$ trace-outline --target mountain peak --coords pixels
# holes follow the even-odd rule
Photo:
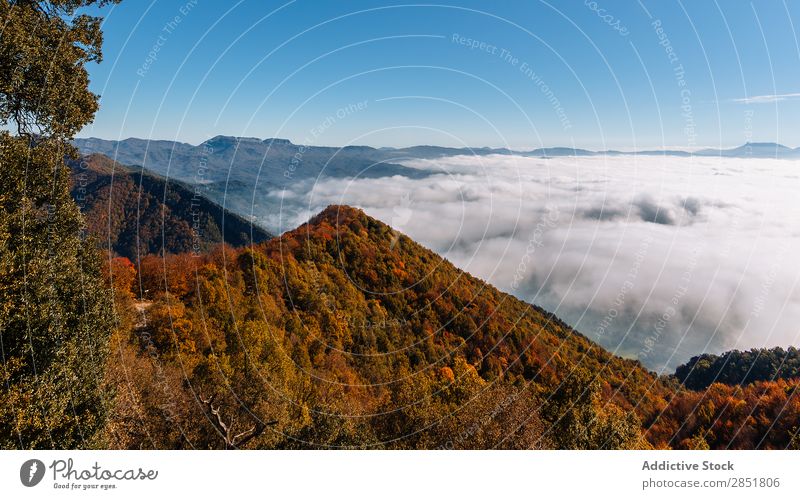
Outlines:
[[[294,145],[289,139],[277,138],[267,138],[262,141],[265,144],[272,146],[290,146]]]
[[[316,225],[322,222],[326,222],[333,226],[340,225],[347,225],[355,219],[367,216],[363,210],[346,205],[330,205],[308,221],[310,225]]]
[[[454,354],[461,357],[487,380],[502,377],[535,379],[543,387],[558,386],[569,369],[571,359],[579,359],[581,367],[604,374],[611,385],[617,372],[628,376],[632,372],[646,383],[622,383],[613,399],[627,410],[635,410],[643,420],[651,418],[658,399],[665,390],[655,377],[634,361],[615,357],[553,315],[536,306],[524,302],[465,272],[427,248],[356,208],[343,205],[330,205],[303,225],[258,247],[267,257],[281,262],[281,267],[298,276],[296,282],[312,282],[329,296],[338,296],[349,303],[365,299],[370,310],[378,310],[385,323],[403,325],[386,331],[385,341],[402,351],[424,345],[430,355],[428,362],[446,358]],[[362,332],[354,327],[346,338],[361,338]],[[315,269],[307,278],[301,276],[309,268]],[[551,363],[558,348],[558,364]]]
[[[773,142],[747,142],[741,147],[749,147],[771,149],[773,148],[779,150],[790,150],[792,149],[781,144]]]
[[[206,140],[203,144],[220,144],[233,145],[239,143],[262,143],[261,139],[256,137],[245,137],[235,136],[217,135],[210,139]]]

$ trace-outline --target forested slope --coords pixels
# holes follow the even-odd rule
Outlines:
[[[88,232],[97,237],[105,249],[110,249],[115,253],[133,260],[148,254],[194,252],[202,252],[223,241],[236,247],[262,241],[272,237],[267,231],[230,212],[184,185],[135,168],[123,166],[100,154],[93,154],[70,163],[71,194],[85,215]]]

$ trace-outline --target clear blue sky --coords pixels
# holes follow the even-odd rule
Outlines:
[[[364,144],[378,146],[428,144],[524,147],[567,145],[597,149],[620,148],[731,146],[751,141],[773,141],[800,147],[800,50],[796,35],[800,28],[800,1],[610,1],[461,1],[443,5],[412,5],[390,1],[179,1],[124,0],[120,5],[106,9],[104,62],[91,68],[93,90],[102,96],[97,121],[79,134],[112,139],[134,137],[180,140],[196,144],[215,135],[279,137],[316,145]],[[470,40],[485,44],[471,49]]]

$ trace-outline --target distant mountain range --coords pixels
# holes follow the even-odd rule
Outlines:
[[[706,149],[695,152],[694,155],[705,156],[716,156],[746,158],[750,157],[763,158],[772,158],[783,159],[800,158],[800,147],[793,149],[783,145],[775,143],[748,143],[741,146],[731,149],[724,150]]]
[[[406,159],[411,155],[361,146],[353,146],[341,148],[296,145],[285,139],[264,139],[237,137],[217,136],[196,146],[180,142],[166,141],[151,141],[133,138],[120,141],[112,141],[94,138],[74,140],[74,144],[82,154],[101,153],[123,164],[141,166],[169,178],[201,184],[211,184],[235,179],[253,185],[278,187],[292,183],[301,178],[315,178],[321,175],[331,177],[348,177],[357,174],[369,178],[399,175],[415,178],[425,176],[426,172],[391,163],[391,159]]]
[[[505,148],[458,148],[424,145],[401,148],[357,146],[334,147],[299,145],[285,139],[271,138],[263,139],[244,137],[217,136],[196,146],[181,142],[132,138],[119,141],[91,138],[74,139],[74,144],[83,154],[102,153],[124,164],[139,165],[171,177],[190,180],[200,176],[212,181],[228,171],[248,164],[251,170],[254,165],[268,170],[279,169],[285,178],[317,176],[321,174],[334,177],[343,175],[350,176],[354,167],[360,167],[368,178],[396,174],[409,175],[408,168],[391,162],[412,159],[428,159],[459,155],[517,155],[531,157],[647,155],[686,156],[712,156],[746,158],[768,158],[787,159],[800,158],[800,147],[794,149],[777,143],[761,142],[748,142],[738,147],[727,149],[708,148],[695,151],[673,150],[646,150],[631,152],[612,150],[596,151],[571,147],[548,147],[524,151]],[[200,175],[198,171],[205,164],[210,171]],[[409,176],[420,176],[421,172],[415,171]]]
[[[517,155],[546,158],[571,156],[592,157],[602,156],[643,155],[800,159],[800,148],[792,149],[775,143],[748,143],[736,148],[723,150],[707,149],[691,152],[676,150],[628,152],[610,150],[598,151],[566,147],[541,148],[528,151],[515,151],[504,148],[455,148],[427,145],[399,148],[359,146],[333,147],[298,145],[285,139],[218,136],[196,145],[173,141],[131,138],[119,141],[90,138],[75,139],[74,144],[83,155],[102,154],[123,164],[137,166],[168,179],[192,185],[199,192],[221,206],[276,233],[286,229],[284,200],[281,193],[287,188],[294,188],[301,182],[312,184],[324,178],[382,178],[394,176],[422,178],[435,174],[427,170],[405,166],[404,161],[419,159],[432,159],[462,155]]]

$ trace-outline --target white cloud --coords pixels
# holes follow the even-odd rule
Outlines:
[[[748,97],[733,99],[734,102],[749,104],[768,104],[783,101],[796,99],[800,98],[800,93],[788,93],[786,94],[771,94]]]
[[[391,224],[398,205],[411,211],[398,229],[463,268],[504,290],[551,310],[612,351],[640,359],[652,369],[671,368],[704,351],[800,343],[800,259],[800,216],[798,162],[719,158],[642,157],[528,158],[511,156],[461,157],[416,161],[407,165],[438,172],[429,178],[323,179],[315,184],[297,184],[283,200],[284,213],[266,221],[279,230],[293,228],[329,204],[349,204],[363,208],[370,215]],[[272,192],[273,202],[281,202],[282,193]]]

